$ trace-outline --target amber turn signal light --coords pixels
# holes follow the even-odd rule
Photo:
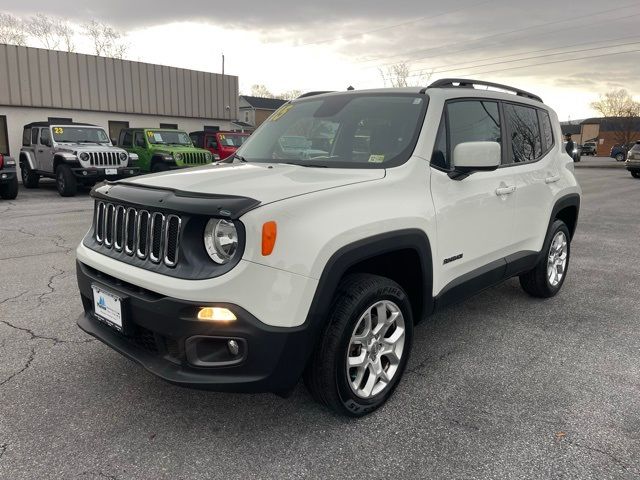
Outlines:
[[[263,224],[262,233],[262,255],[266,256],[270,255],[273,251],[275,245],[277,234],[277,225],[275,221],[270,221]]]

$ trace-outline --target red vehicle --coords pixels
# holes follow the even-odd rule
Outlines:
[[[244,133],[220,131],[200,131],[190,133],[191,140],[196,147],[207,149],[214,155],[214,159],[218,158],[223,160],[231,156],[244,142],[249,137],[249,133]]]

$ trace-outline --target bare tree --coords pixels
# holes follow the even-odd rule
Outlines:
[[[379,70],[385,86],[398,87],[418,86],[423,85],[433,76],[431,71],[424,70],[417,73],[411,73],[410,65],[405,62],[401,62],[387,67],[386,70],[381,68]]]
[[[41,13],[38,13],[34,16],[32,16],[26,20],[24,24],[29,35],[38,40],[45,49],[57,49],[60,43],[60,38],[58,34],[56,22],[51,16],[47,16]]]
[[[111,26],[94,20],[83,25],[84,33],[92,40],[94,47],[94,51],[96,55],[122,59],[125,55],[128,49],[128,45],[122,39],[123,35]]]
[[[616,124],[615,140],[619,143],[624,144],[629,143],[639,135],[638,126],[640,122],[640,102],[634,100],[632,96],[624,89],[618,89],[606,93],[597,101],[591,103],[591,107],[605,117],[615,117],[612,119]]]
[[[278,98],[285,100],[292,100],[298,97],[302,94],[302,91],[297,89],[293,89],[293,90],[286,91],[277,96],[279,97]]]
[[[65,21],[59,23],[58,28],[58,35],[60,36],[64,49],[68,52],[75,52],[75,45],[74,41],[75,31],[74,27],[69,24],[69,23]]]
[[[24,46],[26,45],[26,37],[23,31],[22,21],[18,18],[8,13],[0,13],[0,43]]]
[[[274,96],[265,85],[261,84],[254,84],[251,88],[251,96],[267,98],[274,98]]]

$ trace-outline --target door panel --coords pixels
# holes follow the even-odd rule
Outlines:
[[[434,285],[434,291],[438,292],[450,282],[467,273],[500,259],[514,252],[513,226],[515,211],[515,199],[513,193],[497,194],[498,189],[510,189],[515,183],[509,168],[502,168],[492,172],[477,172],[460,181],[451,179],[445,172],[434,169],[431,176],[431,189],[436,215],[438,247],[434,267],[440,269],[441,274],[437,276],[439,285]]]
[[[53,148],[50,146],[44,145],[44,141],[48,139],[51,144],[51,131],[47,128],[42,128],[40,131],[40,135],[39,142],[36,148],[36,157],[39,169],[44,171],[51,172],[53,171]]]

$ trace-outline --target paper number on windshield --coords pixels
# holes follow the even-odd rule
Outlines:
[[[219,138],[222,140],[226,139],[225,138],[225,135],[223,134],[219,134]]]
[[[53,128],[53,132],[55,135],[59,135],[63,134],[64,130],[63,128],[59,127],[55,127]]]
[[[151,131],[147,131],[147,136],[149,137],[153,137],[153,132]]]
[[[276,121],[283,117],[292,107],[293,109],[293,105],[289,104],[286,105],[283,105],[282,107],[272,114],[269,118],[270,121]]]

